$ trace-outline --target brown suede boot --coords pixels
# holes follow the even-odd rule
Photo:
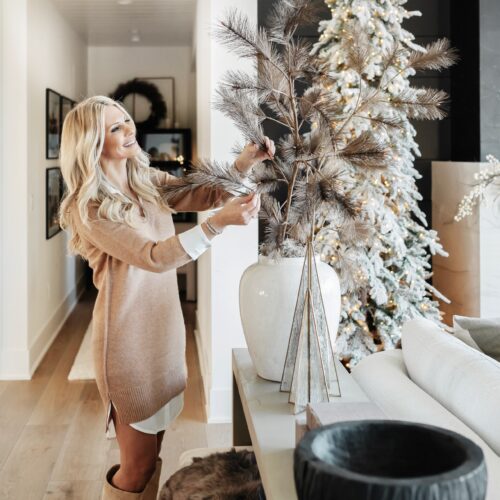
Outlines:
[[[162,466],[162,459],[158,456],[156,463],[156,467],[155,471],[153,475],[150,479],[144,490],[143,489],[141,500],[157,500],[157,497]]]
[[[117,487],[112,484],[112,478],[119,468],[120,464],[116,464],[110,468],[106,474],[106,478],[102,492],[101,500],[156,500],[162,464],[161,458],[157,458],[156,467],[155,471],[146,485],[143,491],[139,492],[130,492],[118,489]]]

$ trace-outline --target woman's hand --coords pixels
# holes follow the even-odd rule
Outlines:
[[[261,206],[260,194],[254,193],[250,193],[249,195],[234,198],[227,202],[222,209],[212,216],[210,218],[210,222],[216,230],[221,230],[228,225],[248,225],[252,219],[257,217]]]
[[[261,150],[258,144],[251,143],[247,144],[235,161],[235,166],[240,172],[245,174],[252,169],[253,165],[266,159],[273,159],[275,152],[275,147],[274,142],[265,135],[264,139],[266,147],[266,151]]]

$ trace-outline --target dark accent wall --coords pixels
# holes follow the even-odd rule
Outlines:
[[[451,70],[451,92],[453,111],[451,142],[451,159],[457,161],[484,161],[487,154],[500,155],[500,2],[496,0],[469,0],[465,2],[450,2],[451,43],[459,50],[461,61]]]
[[[479,0],[470,0],[466,2],[452,2],[450,6],[450,38],[453,46],[457,49],[460,59],[458,63],[451,70],[451,95],[453,114],[451,122],[451,161],[480,161],[480,124],[479,101],[480,92],[479,87]]]
[[[416,157],[415,167],[423,177],[417,181],[417,187],[423,198],[419,205],[427,217],[429,228],[432,224],[431,183],[431,165],[433,160],[449,160],[451,156],[451,127],[455,107],[452,100],[447,107],[447,117],[439,121],[412,121],[417,133],[415,139],[421,151],[421,157]],[[424,46],[440,38],[450,38],[450,18],[449,13],[451,0],[409,0],[405,6],[408,11],[419,10],[423,16],[413,17],[403,23],[403,27],[415,36],[415,43]],[[411,81],[414,87],[428,87],[440,89],[451,93],[451,73],[449,69],[441,72],[434,71],[417,74]]]
[[[258,26],[267,26],[267,20],[275,0],[258,0]],[[269,120],[264,122],[264,131],[271,139],[276,140],[285,133],[287,133],[287,129]],[[308,38],[313,43],[318,40],[319,36],[318,31],[318,24],[301,26],[297,31],[297,35],[303,38]],[[316,0],[319,10],[321,19],[328,19],[331,13],[325,3],[321,0]],[[286,199],[287,192],[285,186],[274,195],[282,202]],[[259,223],[259,242],[262,242],[264,238],[265,224]]]

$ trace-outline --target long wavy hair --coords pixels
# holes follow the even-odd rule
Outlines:
[[[62,228],[72,233],[67,247],[70,254],[84,256],[84,250],[80,236],[73,226],[71,211],[77,209],[83,223],[88,225],[89,215],[88,207],[90,202],[96,202],[99,207],[97,213],[98,217],[135,226],[135,215],[140,212],[137,203],[128,196],[115,190],[103,172],[100,160],[105,138],[105,107],[114,105],[130,118],[129,114],[119,102],[105,96],[94,96],[86,99],[74,107],[67,115],[63,123],[60,153],[61,170],[67,189],[59,209],[59,222]],[[158,204],[165,209],[169,208],[151,179],[151,170],[149,166],[149,156],[141,150],[136,156],[127,160],[126,165],[128,181],[131,188],[141,199]]]

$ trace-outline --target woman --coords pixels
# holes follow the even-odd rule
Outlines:
[[[235,198],[225,191],[200,187],[170,200],[169,206],[161,196],[161,186],[179,182],[176,177],[149,167],[148,157],[137,144],[135,126],[130,116],[120,104],[106,97],[96,96],[84,100],[68,113],[63,126],[61,149],[61,168],[68,190],[59,210],[62,228],[72,230],[68,250],[85,258],[93,270],[93,280],[98,292],[93,312],[92,345],[97,386],[106,410],[106,432],[113,421],[120,450],[120,462],[107,472],[103,492],[103,499],[156,499],[161,467],[160,448],[166,424],[180,413],[187,374],[185,355],[185,329],[177,286],[176,269],[197,258],[228,225],[246,225],[259,214],[260,198],[256,194]],[[176,236],[171,213],[178,211],[201,211],[215,207],[223,207],[204,222]],[[233,166],[244,177],[256,162],[274,156],[274,144],[266,137],[267,152],[261,151],[257,145],[247,145]]]

